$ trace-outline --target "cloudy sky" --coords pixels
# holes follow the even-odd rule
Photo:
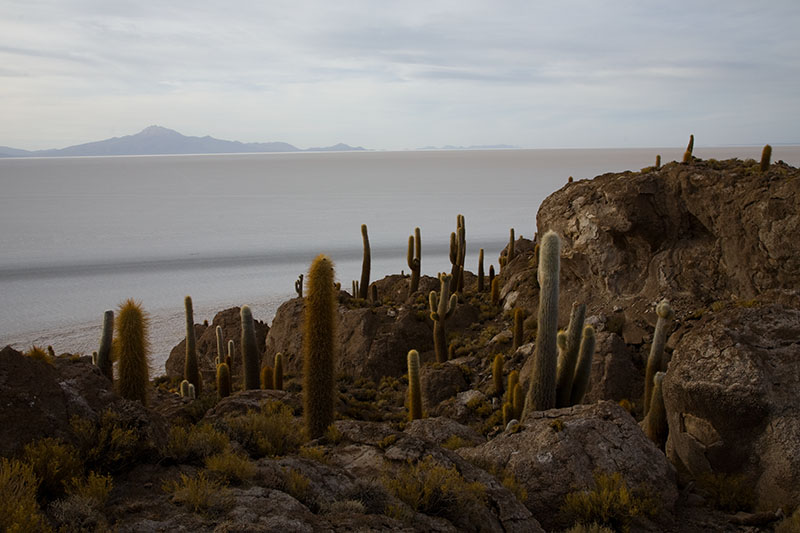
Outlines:
[[[154,123],[187,134],[253,142],[284,141],[303,147],[345,143],[379,149],[408,149],[422,146],[508,144],[529,148],[582,147],[644,147],[684,145],[690,132],[701,146],[800,142],[800,1],[740,1],[468,1],[216,1],[0,0],[0,145],[29,149],[52,148],[134,133]]]

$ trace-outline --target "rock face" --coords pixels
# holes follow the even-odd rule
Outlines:
[[[462,449],[458,452],[466,458],[490,466],[499,471],[512,472],[528,493],[527,506],[547,530],[561,529],[572,525],[567,518],[558,513],[568,493],[593,487],[593,472],[599,470],[608,473],[620,472],[630,489],[645,487],[657,494],[665,512],[670,512],[678,496],[674,469],[663,454],[645,437],[632,417],[623,409],[612,402],[600,402],[589,406],[584,405],[532,413],[522,421],[522,429],[516,432],[508,431],[479,447]]]
[[[214,383],[216,369],[214,361],[217,356],[216,327],[221,325],[225,344],[224,349],[227,354],[227,340],[234,340],[234,354],[232,360],[231,379],[235,382],[240,382],[242,374],[241,347],[241,319],[239,306],[227,309],[216,314],[210,326],[195,324],[196,347],[199,365],[204,383]],[[186,349],[186,342],[185,338],[172,349],[165,365],[167,376],[172,378],[183,377]],[[263,355],[265,350],[265,342],[269,327],[263,322],[255,320],[256,341],[259,353]]]
[[[768,509],[797,504],[800,499],[800,398],[800,310],[777,305],[770,305],[760,308],[736,308],[706,315],[676,346],[664,383],[664,395],[669,424],[668,455],[673,462],[696,476],[710,472],[744,474],[754,488],[759,506]]]

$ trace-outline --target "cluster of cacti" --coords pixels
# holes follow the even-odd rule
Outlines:
[[[772,147],[768,144],[763,147],[760,164],[760,168],[761,172],[766,172],[769,168],[771,160],[772,151]]]
[[[494,359],[492,367],[492,378],[494,394],[499,397],[502,397],[504,390],[503,380],[504,364],[504,359],[501,354],[497,354]]]
[[[512,353],[516,351],[523,343],[524,337],[524,311],[520,308],[515,308],[513,316],[513,338]]]
[[[410,350],[407,355],[408,377],[408,391],[409,419],[413,420],[422,418],[422,401],[421,394],[420,377],[419,373],[420,365],[419,353],[415,350]]]
[[[451,233],[450,240],[450,248],[449,255],[452,266],[451,272],[453,293],[458,293],[463,292],[464,276],[464,264],[466,252],[466,244],[465,223],[464,216],[460,214],[457,217],[457,232]]]
[[[359,298],[360,292],[359,283],[357,280],[353,280],[352,283],[352,294],[353,298]]]
[[[202,392],[202,386],[196,349],[196,342],[193,315],[193,308],[191,296],[185,296],[185,303],[186,327],[186,352],[184,370],[184,379],[188,380],[195,388],[198,395]]]
[[[477,283],[477,291],[480,293],[484,292],[485,287],[484,262],[484,250],[482,247],[479,251]]]
[[[367,293],[370,283],[370,276],[371,258],[370,245],[366,225],[362,224],[361,229],[363,244],[363,255],[362,268],[359,297],[366,300],[368,295]]]
[[[305,315],[303,348],[304,352],[303,388],[304,402],[304,413],[307,431],[311,438],[317,438],[323,435],[334,419],[334,370],[335,350],[334,343],[336,323],[333,263],[326,255],[319,255],[313,262],[309,270],[307,295],[305,299]],[[362,232],[366,235],[366,226]]]
[[[143,405],[147,405],[147,393],[149,382],[149,343],[147,335],[148,325],[148,318],[138,303],[130,299],[120,305],[115,323],[116,333],[113,343],[113,348],[117,362],[117,391],[123,398],[140,401]]]
[[[192,400],[196,399],[196,389],[193,384],[188,381],[189,380],[184,379],[180,384],[179,389],[180,396],[183,398],[187,398]]]
[[[447,355],[447,343],[445,326],[445,322],[455,311],[458,299],[456,294],[450,295],[450,284],[453,276],[443,273],[439,273],[440,287],[440,293],[438,294],[434,291],[430,291],[429,298],[430,316],[434,323],[434,345],[437,362],[445,362]]]
[[[683,157],[683,163],[690,163],[692,160],[693,149],[694,143],[694,135],[690,135],[690,139]]]
[[[97,353],[97,357],[96,364],[104,375],[110,380],[113,381],[112,345],[114,324],[114,314],[113,310],[108,310],[104,313],[102,334],[99,349]]]
[[[650,352],[647,360],[645,378],[645,387],[643,400],[644,410],[644,416],[648,413],[652,394],[653,382],[655,374],[660,371],[666,371],[667,362],[664,356],[664,348],[666,341],[666,336],[668,325],[674,314],[668,300],[664,299],[656,306],[657,320],[655,330]]]
[[[588,387],[591,373],[592,360],[594,354],[596,341],[594,329],[591,325],[584,326],[579,352],[578,360],[574,375],[569,405],[573,405],[581,403]]]
[[[571,405],[571,395],[583,329],[585,319],[586,305],[582,304],[574,303],[571,311],[569,324],[566,332],[564,336],[565,346],[559,355],[557,367],[557,381],[556,388],[557,392],[556,407],[566,407]]]
[[[414,231],[414,235],[409,236],[407,258],[407,263],[411,271],[411,276],[409,290],[409,296],[418,290],[421,272],[421,245],[420,228],[416,227]]]
[[[243,378],[244,389],[249,390],[258,389],[260,385],[259,376],[260,356],[256,342],[254,320],[249,306],[245,305],[240,309],[241,319],[241,343]]]
[[[304,275],[300,274],[298,278],[299,279],[295,281],[295,290],[298,296],[298,297],[302,298],[303,296],[303,281]]]
[[[522,414],[524,402],[521,386],[519,382],[519,371],[514,370],[509,373],[506,390],[506,398],[503,407],[503,411],[504,425],[506,425],[513,419],[519,420]]]

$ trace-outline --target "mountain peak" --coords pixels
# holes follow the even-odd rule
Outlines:
[[[173,134],[177,134],[178,132],[161,126],[155,125],[151,125],[142,130],[138,135],[154,135]]]

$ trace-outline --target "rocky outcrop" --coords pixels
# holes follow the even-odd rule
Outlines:
[[[665,513],[670,513],[678,496],[675,471],[664,455],[645,437],[632,417],[623,409],[612,402],[602,402],[588,406],[584,405],[533,413],[522,421],[521,427],[506,431],[486,444],[473,448],[464,448],[458,451],[464,457],[499,471],[511,472],[528,493],[527,506],[547,530],[572,526],[568,518],[558,512],[564,504],[566,495],[571,492],[594,487],[593,473],[599,471],[611,474],[619,471],[629,488],[647,490],[656,495]]]
[[[769,509],[797,504],[800,500],[800,358],[800,309],[790,309],[778,304],[752,308],[735,308],[707,314],[677,344],[664,381],[663,391],[669,424],[668,455],[674,463],[694,476],[701,476],[711,472],[744,476],[753,488],[760,508]]]

